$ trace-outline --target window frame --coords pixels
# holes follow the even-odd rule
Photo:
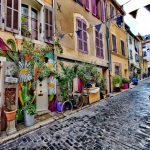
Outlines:
[[[82,30],[81,31],[81,38],[77,36],[77,50],[83,53],[88,54],[88,34],[86,30],[83,30],[83,24],[85,23],[87,29],[87,24],[85,20],[83,18],[77,17],[76,18],[76,31]],[[79,40],[82,44],[82,49],[79,48]],[[78,21],[82,22],[81,23],[81,27],[78,26]],[[86,38],[87,38],[85,41],[84,37],[84,33],[86,33]],[[86,43],[87,49],[85,52],[85,45],[84,45]]]
[[[111,19],[112,17],[113,19],[115,10],[113,4],[110,4],[110,14],[109,14]],[[113,10],[113,14],[111,14],[111,10],[112,12]],[[111,9],[112,7],[112,10]]]
[[[7,4],[7,2],[10,0],[6,0],[5,7],[5,29],[8,31],[15,33],[19,33],[19,21],[20,17],[19,19],[20,13],[20,9],[19,4],[20,6],[20,1],[18,0],[18,10],[14,9],[14,0],[12,0],[12,7],[8,7]],[[6,9],[10,9],[12,14],[11,15],[11,27],[8,27],[7,24],[7,16],[8,10]],[[14,29],[14,12],[17,12],[18,14],[18,20],[17,18],[18,22],[18,29]]]
[[[37,40],[38,40],[39,30],[39,26],[38,22],[39,24],[38,17],[38,10],[37,10],[31,6],[31,19],[30,17],[31,21],[30,19],[31,23],[31,35],[32,39]],[[34,20],[36,20],[37,27],[37,29],[32,28],[32,21]],[[36,11],[37,15],[36,13],[37,17],[36,19],[35,18],[32,18],[32,12],[33,10]],[[38,32],[37,33],[37,37],[35,38],[32,37],[32,31]]]
[[[120,40],[120,46],[121,46],[121,53],[123,56],[126,56],[126,54],[125,54],[125,42],[123,40]],[[124,44],[122,45],[122,44]],[[122,47],[122,46],[124,46]],[[122,49],[123,48],[123,49]]]
[[[95,48],[96,48],[96,57],[101,58],[101,59],[104,59],[104,47],[103,46],[105,45],[103,43],[104,41],[103,41],[103,34],[101,32],[99,32],[95,29]],[[97,45],[97,40],[98,40],[98,45]],[[100,51],[98,52],[98,50]],[[97,34],[98,34],[98,37]],[[98,53],[99,53],[99,54]]]
[[[53,8],[46,6],[44,6],[44,41],[48,43],[52,43],[53,41],[52,37],[51,40],[48,40],[48,37],[46,37],[46,24],[50,27],[52,27],[52,34],[54,34],[54,12]],[[48,15],[51,10],[52,13],[52,25],[46,23],[45,12],[46,14],[46,8],[48,11]],[[49,19],[49,21],[50,21],[50,20]],[[53,38],[53,35],[52,36]]]
[[[117,40],[116,35],[112,34],[112,51],[116,53],[117,53]],[[115,45],[114,47],[113,36],[115,39]]]
[[[115,65],[115,75],[120,75],[121,73],[121,67],[119,65]],[[118,69],[116,72],[116,66],[117,68],[118,66],[117,70]]]

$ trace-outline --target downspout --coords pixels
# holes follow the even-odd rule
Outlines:
[[[108,64],[109,78],[109,91],[111,94],[112,90],[111,85],[112,87],[111,80],[111,60],[110,47],[110,37],[109,33],[110,29],[110,20],[107,20],[106,23],[106,38],[107,48],[108,60]],[[107,17],[105,18],[108,18],[107,7],[108,7],[106,3],[106,15]]]

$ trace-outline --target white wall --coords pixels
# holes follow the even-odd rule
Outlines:
[[[148,50],[147,52],[148,47],[149,49],[150,50],[150,42],[149,43],[145,43],[145,48],[143,48],[143,53],[145,50],[147,54],[147,56],[143,58],[146,58],[149,62],[148,63],[148,67],[150,67],[150,51],[149,52]]]

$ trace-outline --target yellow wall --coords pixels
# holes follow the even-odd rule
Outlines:
[[[95,31],[93,27],[91,26],[96,25],[100,23],[100,20],[95,17],[91,14],[91,12],[86,11],[84,7],[81,6],[77,3],[72,0],[62,0],[64,1],[59,1],[61,5],[61,12],[57,10],[57,6],[55,9],[56,21],[56,28],[57,32],[62,33],[66,33],[65,37],[61,40],[61,44],[62,44],[64,51],[62,55],[61,53],[61,57],[65,57],[74,60],[79,60],[85,62],[90,62],[92,61],[97,63],[98,65],[107,66],[107,52],[106,45],[105,32],[105,28],[106,28],[104,24],[102,25],[101,30],[103,34],[104,54],[105,59],[101,59],[97,57],[96,58],[95,39]],[[77,50],[77,36],[75,30],[76,32],[76,16],[78,16],[85,19],[86,20],[89,27],[91,27],[89,30],[88,28],[88,54],[86,54],[82,53]],[[73,37],[70,37],[68,33],[73,33]],[[55,0],[55,4],[57,1],[59,0]]]
[[[148,61],[144,59],[143,62],[143,71],[146,72],[148,71]]]
[[[128,56],[127,41],[126,32],[124,26],[121,27],[121,28],[117,26],[116,21],[111,21],[110,26],[110,47],[111,55],[112,71],[112,76],[116,75],[115,74],[115,64],[120,64],[121,68],[121,74],[123,77],[127,77],[127,78],[129,77],[128,64]],[[112,34],[114,34],[116,37],[116,41],[117,53],[113,52],[112,38]],[[122,55],[121,50],[121,40],[124,41],[125,56]],[[109,17],[110,11],[110,6],[111,2],[109,0],[108,3],[108,7],[107,12]],[[117,10],[118,12],[117,7],[116,9],[114,5],[114,15],[116,15]]]

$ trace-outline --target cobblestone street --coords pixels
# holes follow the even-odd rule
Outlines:
[[[146,80],[135,88],[127,91],[121,94],[100,102],[93,105],[83,110],[72,115],[43,127],[33,132],[31,132],[19,138],[4,144],[0,146],[0,150],[18,149],[19,150],[23,149],[27,150],[29,149],[33,150],[33,149],[37,150],[41,149],[54,150],[102,150],[150,150],[150,102],[149,98],[150,92],[150,80]]]

